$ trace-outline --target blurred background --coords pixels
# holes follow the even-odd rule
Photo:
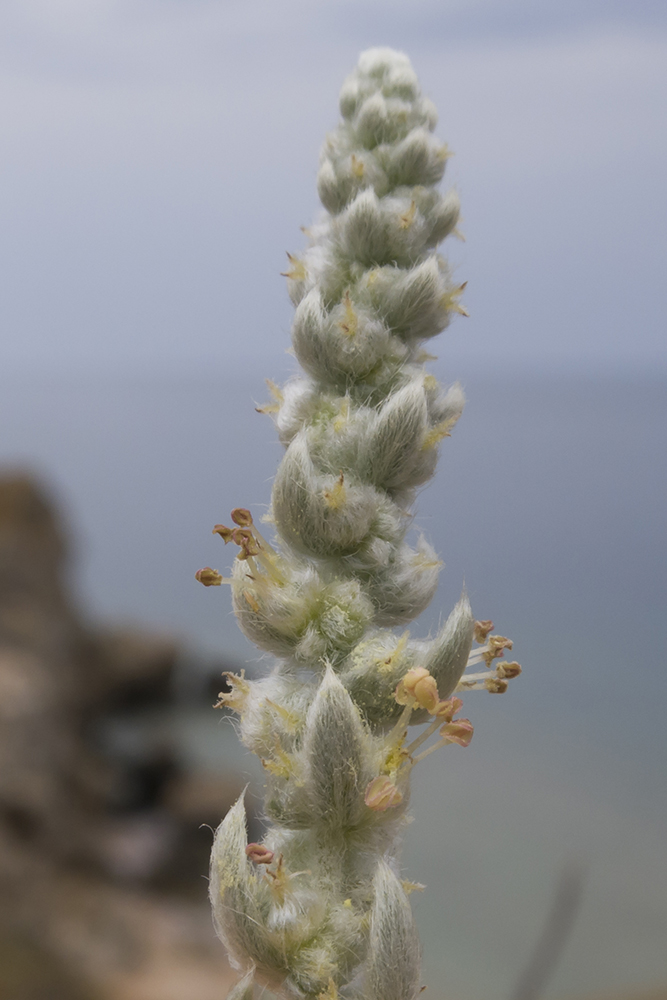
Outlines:
[[[444,442],[437,479],[420,495],[416,521],[446,561],[438,596],[411,634],[425,636],[452,607],[465,580],[476,614],[510,637],[525,673],[502,699],[471,692],[464,705],[477,730],[471,748],[433,755],[418,770],[404,858],[406,877],[428,884],[415,901],[431,992],[462,1000],[513,996],[566,871],[579,870],[581,903],[545,997],[667,996],[667,679],[664,667],[667,413],[665,332],[667,7],[653,0],[309,0],[4,0],[0,12],[0,274],[2,330],[0,353],[0,1000],[175,1000],[223,996],[231,975],[210,928],[204,878],[211,831],[249,776],[253,809],[260,813],[260,775],[226,719],[211,709],[224,668],[268,669],[236,627],[225,588],[203,590],[193,574],[206,563],[225,572],[230,557],[209,530],[237,505],[264,513],[280,451],[272,423],[253,408],[266,399],[265,377],[281,382],[296,370],[288,350],[291,309],[280,273],[318,207],[315,184],[319,145],[337,121],[337,90],[363,47],[388,44],[406,51],[440,113],[439,136],[455,150],[446,179],[461,195],[466,243],[445,246],[466,289],[470,319],[459,319],[437,343],[433,371],[443,382],[462,381],[469,404],[452,438]]]

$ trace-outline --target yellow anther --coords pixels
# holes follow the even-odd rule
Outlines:
[[[487,677],[483,683],[484,687],[491,693],[506,693],[508,686],[508,681],[497,677]]]
[[[279,412],[281,406],[284,400],[283,394],[279,387],[270,379],[265,380],[270,393],[274,400],[274,402],[265,404],[263,406],[255,408],[257,412],[264,414],[270,414]]]
[[[409,209],[399,217],[400,223],[400,227],[403,229],[408,229],[412,224],[414,220],[416,212],[416,202],[413,200],[410,205]]]
[[[289,272],[281,272],[281,275],[293,280],[304,280],[307,274],[305,266],[301,260],[287,251],[287,255],[291,266]]]
[[[261,758],[261,762],[264,768],[272,774],[285,778],[289,778],[293,776],[294,772],[294,763],[292,758],[283,748],[277,735],[275,735],[273,757],[272,759]]]
[[[410,669],[397,686],[394,697],[398,704],[409,705],[419,705],[433,715],[440,702],[436,680],[430,675],[429,671],[422,667],[418,667]]]
[[[404,735],[398,745],[394,745],[389,751],[385,758],[382,769],[385,774],[394,778],[409,756],[408,752],[403,747]]]
[[[474,638],[477,643],[484,644],[486,641],[487,637],[494,627],[493,621],[489,620],[482,620],[480,621],[476,621],[474,627]]]
[[[344,907],[351,910],[353,907],[351,898],[346,898],[343,903],[343,907]]]
[[[438,382],[436,378],[431,374],[429,374],[424,377],[423,384],[424,388],[428,391],[435,391],[438,387]]]
[[[343,302],[345,309],[345,314],[343,320],[338,324],[341,330],[347,335],[351,337],[356,334],[358,326],[357,314],[355,312],[348,292],[346,292]]]
[[[351,167],[353,175],[360,179],[363,177],[365,168],[363,162],[353,153],[351,156]]]
[[[339,415],[333,420],[333,428],[336,433],[340,432],[344,427],[349,419],[350,407],[350,402],[349,397],[344,397],[341,401],[339,412]]]
[[[271,395],[272,395],[276,402],[281,404],[284,400],[284,396],[282,391],[278,385],[270,379],[266,378],[265,381]]]
[[[455,714],[462,708],[463,703],[460,698],[453,697],[439,703],[435,715],[446,722],[451,722]]]
[[[370,782],[366,789],[365,796],[365,803],[371,810],[383,812],[390,808],[394,808],[400,804],[403,798],[402,794],[388,776],[378,776]]]
[[[398,704],[413,704],[416,700],[414,693],[414,688],[418,681],[430,676],[429,671],[425,668],[421,667],[417,667],[409,670],[401,680],[397,686],[394,697]]]
[[[244,678],[244,670],[239,676],[231,672],[226,672],[221,676],[226,677],[231,688],[231,692],[220,692],[218,695],[218,701],[214,707],[217,708],[230,708],[240,714],[244,711],[250,692],[250,685]]]
[[[265,702],[281,719],[286,730],[290,733],[295,733],[299,727],[301,720],[300,716],[296,713],[291,711],[267,698]]]
[[[443,565],[442,561],[438,559],[434,559],[421,552],[417,552],[412,560],[412,565],[419,570],[424,570],[437,568]]]
[[[256,599],[250,591],[246,589],[247,590],[243,590],[243,596],[246,602],[255,613],[259,613],[260,609],[259,605]]]
[[[278,857],[275,869],[268,869],[264,877],[269,884],[272,893],[280,905],[284,903],[291,877],[288,873],[284,864],[284,859],[282,853]]]
[[[318,1000],[338,1000],[339,995],[335,984],[333,979],[329,977],[329,983],[327,989],[318,995]]]
[[[339,478],[334,485],[331,490],[327,490],[323,491],[323,497],[327,506],[332,509],[339,509],[345,503],[346,497],[346,490],[344,484],[344,473],[341,471]]]
[[[451,436],[450,432],[452,427],[456,424],[458,417],[450,417],[431,428],[425,435],[420,449],[424,451],[436,446],[443,439]]]
[[[466,308],[460,304],[459,299],[463,293],[467,285],[467,281],[457,287],[451,289],[442,296],[440,301],[442,308],[449,312],[456,312],[462,315],[466,316],[470,315]]]
[[[522,669],[519,663],[515,661],[511,662],[501,662],[496,669],[496,677],[503,679],[512,679],[518,676],[522,673]]]
[[[381,673],[388,673],[391,669],[394,661],[402,655],[408,643],[410,633],[406,630],[400,638],[395,648],[388,656],[384,656],[377,659],[378,668]]]
[[[488,649],[482,654],[482,658],[489,667],[493,660],[502,656],[504,649],[513,649],[513,641],[503,636],[496,635],[489,637],[487,643]]]
[[[407,880],[401,880],[401,884],[407,896],[411,894],[411,893],[416,891],[421,892],[425,890],[426,886],[423,884],[414,882]]]

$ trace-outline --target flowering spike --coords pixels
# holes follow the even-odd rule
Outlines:
[[[271,401],[259,411],[272,414],[285,453],[274,480],[268,521],[276,535],[272,545],[261,535],[248,508],[234,508],[231,527],[216,525],[213,532],[239,547],[230,582],[234,612],[245,635],[279,660],[269,676],[251,680],[231,674],[217,705],[237,712],[241,741],[261,758],[265,773],[267,829],[258,843],[247,844],[243,803],[236,803],[217,832],[212,855],[211,894],[217,929],[243,975],[230,1000],[252,1000],[253,981],[280,995],[321,1000],[414,1000],[420,991],[419,947],[407,895],[418,884],[398,880],[396,854],[414,764],[449,743],[467,747],[473,731],[455,691],[477,688],[500,694],[522,668],[501,658],[512,642],[492,633],[491,621],[475,621],[465,592],[434,638],[412,638],[406,628],[434,597],[442,562],[424,537],[408,542],[414,498],[435,472],[439,443],[450,437],[466,401],[458,382],[444,389],[424,367],[433,357],[423,346],[467,310],[459,303],[466,283],[457,285],[437,245],[448,235],[458,236],[459,196],[437,190],[450,152],[433,135],[437,117],[432,103],[423,96],[407,56],[386,48],[364,51],[340,93],[341,123],[324,144],[316,183],[326,213],[305,234],[307,246],[299,256],[288,254],[287,289],[295,308],[291,350],[304,371],[281,388],[267,380]],[[220,573],[207,567],[196,575],[208,587],[223,583]]]

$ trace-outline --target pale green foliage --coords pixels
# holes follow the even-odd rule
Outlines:
[[[274,481],[271,516],[277,541],[275,550],[258,533],[245,509],[232,513],[239,529],[215,529],[242,547],[231,576],[234,608],[243,632],[261,648],[280,658],[269,677],[254,682],[231,676],[232,691],[220,700],[239,713],[241,740],[262,758],[267,774],[266,816],[270,824],[262,845],[246,845],[244,804],[237,802],[217,831],[211,865],[211,896],[217,930],[244,977],[232,993],[233,1000],[250,1000],[252,976],[287,996],[412,1000],[419,990],[419,948],[407,895],[396,873],[397,840],[405,822],[413,746],[404,747],[408,723],[435,718],[427,735],[444,722],[441,742],[468,743],[472,729],[449,724],[461,702],[443,702],[457,689],[472,647],[474,622],[464,594],[435,639],[416,641],[393,630],[416,617],[433,598],[440,564],[427,541],[406,542],[415,492],[434,472],[439,441],[448,435],[463,409],[463,392],[457,384],[444,391],[424,369],[421,343],[446,327],[453,313],[465,312],[437,244],[455,229],[459,211],[457,195],[438,193],[448,153],[432,136],[437,114],[422,96],[407,57],[389,49],[365,51],[341,93],[342,123],[324,144],[317,186],[326,212],[308,233],[309,245],[300,259],[291,256],[287,287],[295,306],[293,349],[306,374],[274,392],[272,411],[286,453]],[[409,671],[429,683],[397,702],[397,686]],[[201,582],[220,583],[220,576],[211,570]]]

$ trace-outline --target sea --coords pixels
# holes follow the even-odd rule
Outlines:
[[[581,900],[542,996],[552,998],[638,991],[667,984],[667,380],[665,370],[513,369],[469,371],[462,380],[469,403],[451,438],[443,441],[437,476],[418,496],[413,530],[427,535],[445,563],[437,597],[409,632],[418,639],[433,632],[466,587],[477,618],[492,618],[497,632],[512,638],[523,673],[503,696],[471,691],[463,701],[476,733],[469,748],[446,747],[417,766],[402,863],[405,878],[427,885],[412,896],[424,950],[425,978],[434,994],[465,1000],[514,997],[565,880],[576,870]],[[210,530],[239,505],[264,514],[281,449],[270,417],[255,411],[269,397],[263,378],[277,370],[270,357],[177,372],[29,372],[0,374],[0,460],[3,468],[33,471],[63,512],[73,550],[68,584],[90,621],[141,625],[181,637],[192,677],[216,663],[260,672],[271,667],[237,630],[226,587],[203,589],[193,577],[206,564],[225,572],[233,555]],[[183,755],[205,769],[236,767],[247,772],[258,797],[260,780],[255,760],[239,747],[232,726],[186,704],[176,724]],[[449,382],[454,376],[438,365],[435,374]]]

